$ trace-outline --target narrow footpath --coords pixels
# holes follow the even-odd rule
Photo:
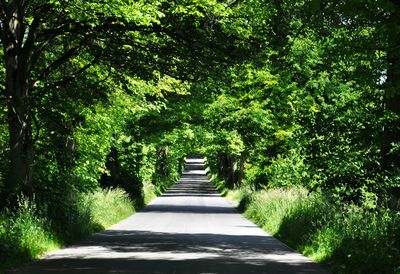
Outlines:
[[[77,273],[227,273],[231,274],[266,273],[329,273],[307,258],[296,252],[271,236],[238,213],[231,204],[219,195],[206,176],[203,159],[187,159],[185,172],[179,182],[173,185],[163,196],[157,198],[141,211],[105,231],[94,235],[79,244],[54,252],[43,259],[15,270],[9,273],[27,273],[31,274],[60,273],[72,274]]]

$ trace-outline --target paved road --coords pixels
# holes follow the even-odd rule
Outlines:
[[[264,273],[328,273],[309,260],[269,235],[239,214],[228,202],[217,193],[205,174],[203,161],[199,159],[188,159],[186,169],[180,181],[169,189],[163,196],[156,199],[140,212],[112,227],[108,230],[94,235],[88,239],[74,246],[55,252],[44,259],[11,272],[35,274],[50,273],[166,273],[227,273],[231,274]]]

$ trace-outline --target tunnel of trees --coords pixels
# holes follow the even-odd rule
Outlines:
[[[8,221],[26,207],[48,223],[49,229],[67,242],[74,239],[73,235],[63,235],[62,228],[77,220],[79,197],[104,189],[119,188],[124,190],[138,208],[176,180],[182,170],[185,156],[189,154],[200,154],[206,157],[210,172],[222,180],[228,189],[247,187],[251,191],[298,186],[313,192],[323,193],[348,207],[354,205],[371,212],[386,211],[399,219],[400,171],[400,0],[333,1],[329,0],[184,0],[180,1],[146,0],[0,0],[0,170],[0,243],[0,253],[25,252],[21,244],[19,251],[10,251],[14,238],[8,234],[16,224]],[[393,230],[397,238],[391,251],[394,257],[399,254],[400,237],[398,229]],[[400,266],[399,258],[393,258],[388,264]]]

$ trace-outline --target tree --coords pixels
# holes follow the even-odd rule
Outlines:
[[[33,107],[40,103],[41,97],[47,93],[57,92],[70,83],[93,65],[102,63],[107,67],[114,67],[150,80],[154,70],[162,71],[172,76],[181,77],[193,77],[193,72],[202,68],[212,69],[213,64],[226,62],[228,55],[235,51],[234,36],[228,33],[224,34],[223,27],[229,14],[229,10],[226,4],[213,1],[177,4],[166,1],[130,1],[126,0],[110,1],[48,1],[2,0],[0,7],[0,38],[4,49],[5,81],[4,93],[6,94],[8,114],[10,171],[6,184],[7,193],[17,193],[22,190],[28,195],[32,195],[32,162],[34,157],[33,122]]]

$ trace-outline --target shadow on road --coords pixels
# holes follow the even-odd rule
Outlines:
[[[281,245],[277,245],[273,237],[214,234],[181,234],[148,232],[144,231],[116,230],[97,234],[79,245],[73,252],[65,252],[61,254],[52,256],[35,264],[35,269],[40,268],[40,273],[234,273],[320,273],[309,263],[302,262],[293,257],[293,251],[289,249],[283,251]],[[29,267],[22,273],[36,273],[28,271]],[[91,254],[87,253],[87,249],[91,249]],[[80,250],[86,250],[81,255]]]

